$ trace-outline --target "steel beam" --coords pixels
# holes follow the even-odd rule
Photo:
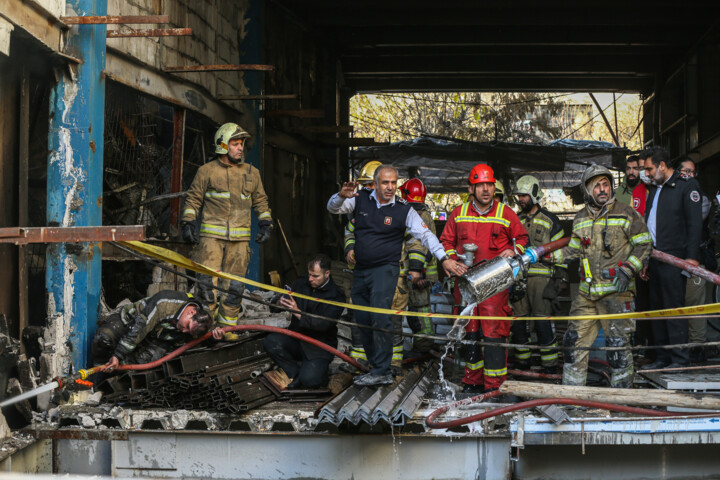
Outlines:
[[[307,118],[325,118],[325,111],[322,109],[284,109],[282,110],[274,110],[266,111],[265,113],[267,117],[284,117]]]
[[[173,66],[165,67],[163,71],[168,72],[180,73],[187,72],[203,72],[226,71],[270,71],[274,70],[274,66],[270,65],[254,64],[239,64],[235,65],[231,64],[218,64],[214,65],[182,66]]]
[[[52,90],[50,98],[49,155],[47,171],[47,221],[50,226],[100,226],[102,221],[103,149],[105,86],[104,71],[106,48],[106,25],[77,25],[68,31],[67,50],[82,60],[71,76],[58,70],[59,80]],[[72,363],[76,369],[88,365],[88,353],[91,340],[96,328],[101,290],[101,251],[98,243],[89,243],[78,246],[59,243],[49,245],[46,252],[46,286],[48,293],[48,321],[55,335],[54,344],[55,351],[50,360],[49,375],[65,375]],[[69,0],[65,3],[70,11],[84,16],[105,15],[108,2],[92,0]]]
[[[169,29],[151,29],[127,31],[115,30],[107,32],[107,38],[141,37],[150,37],[173,36],[192,36],[192,28],[171,28]]]
[[[68,25],[84,25],[131,24],[161,24],[170,22],[169,15],[128,16],[93,15],[85,16],[61,16],[59,20]],[[101,8],[106,8],[106,4],[105,6]]]
[[[12,243],[16,245],[25,245],[31,243],[69,243],[115,241],[140,241],[145,240],[145,225],[135,226],[112,226],[90,227],[8,227],[0,228],[0,243]]]

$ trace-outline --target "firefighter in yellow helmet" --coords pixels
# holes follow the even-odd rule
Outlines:
[[[548,266],[538,263],[529,268],[527,274],[527,287],[523,295],[518,295],[514,289],[511,295],[512,307],[516,316],[537,317],[546,317],[552,315],[551,301],[567,286],[568,278],[565,265]],[[540,205],[540,200],[544,194],[537,178],[531,175],[525,175],[518,180],[515,190],[516,201],[520,208],[519,217],[528,232],[530,245],[536,247],[562,238],[564,234],[559,218]],[[541,347],[541,365],[546,373],[554,373],[558,363],[557,344],[551,320],[537,320],[530,322],[522,320],[512,321],[513,343],[530,344],[530,331],[534,326],[537,336],[537,342]],[[515,368],[529,370],[531,353],[529,348],[518,348],[515,352]]]
[[[255,210],[258,217],[259,232],[254,240],[259,244],[268,240],[274,227],[268,202],[258,169],[245,162],[245,142],[250,136],[241,126],[228,122],[218,129],[214,138],[216,158],[199,168],[186,196],[182,219],[182,240],[198,244],[193,251],[193,260],[210,268],[245,277],[250,256],[251,209]],[[219,287],[231,291],[219,298],[213,288],[214,277],[200,275],[198,281],[198,292],[200,299],[214,311],[219,326],[236,326],[241,309],[241,301],[245,285],[237,281],[219,280]],[[236,338],[235,334],[229,333],[224,337],[229,340]],[[199,235],[195,225],[200,211]]]

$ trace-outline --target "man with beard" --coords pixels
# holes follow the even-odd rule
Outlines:
[[[578,295],[573,299],[570,316],[590,315],[602,317],[595,320],[570,321],[563,339],[563,346],[568,347],[564,352],[563,385],[584,385],[586,381],[589,351],[575,349],[592,345],[601,327],[604,331],[607,346],[618,347],[630,347],[630,334],[634,331],[635,323],[633,319],[603,319],[603,315],[634,312],[634,277],[647,263],[651,250],[651,239],[646,226],[639,214],[631,207],[615,200],[613,193],[611,172],[603,166],[592,165],[584,171],[581,180],[586,206],[576,214],[569,246],[550,254],[555,264],[580,259],[580,283]],[[633,382],[633,358],[630,350],[614,350],[608,352],[607,358],[612,370],[611,387],[630,388]]]
[[[628,205],[633,206],[633,190],[638,185],[640,169],[639,164],[639,155],[632,155],[627,158],[625,170],[626,175],[615,193],[615,197],[617,201]]]
[[[670,167],[670,159],[668,151],[661,147],[655,147],[648,154],[645,164],[646,174],[652,181],[649,192],[645,217],[654,248],[683,259],[694,265],[699,265],[702,236],[702,196],[700,187],[696,179],[683,175],[678,171]],[[679,308],[685,306],[686,277],[681,269],[652,258],[646,271],[649,280],[651,309]],[[652,322],[652,327],[655,345],[669,345],[687,343],[689,335],[688,319],[660,319]],[[661,349],[656,350],[656,361],[644,367],[648,369],[683,367],[690,364],[689,352],[688,348],[675,348],[671,350]]]
[[[496,191],[494,172],[488,164],[478,164],[471,170],[468,180],[469,200],[453,210],[445,226],[440,240],[451,259],[465,253],[465,245],[472,243],[479,247],[475,253],[475,261],[489,260],[498,256],[510,257],[523,252],[528,243],[528,234],[515,213],[508,207],[494,198]],[[467,340],[484,340],[487,344],[483,347],[476,344],[468,345],[464,353],[466,363],[463,392],[469,394],[497,390],[505,380],[507,373],[506,351],[505,347],[488,345],[494,343],[503,343],[510,332],[510,320],[470,320],[466,327]],[[474,316],[504,317],[513,314],[508,304],[509,292],[505,290],[478,304],[473,311]],[[460,292],[456,287],[455,293],[456,304],[460,304]]]
[[[529,234],[529,244],[534,247],[543,245],[564,237],[564,231],[557,216],[540,206],[539,201],[544,196],[538,179],[529,174],[518,179],[515,191],[516,199],[520,209],[519,217]],[[557,265],[555,268],[538,263],[528,268],[526,294],[511,304],[516,316],[547,317],[552,315],[551,301],[566,287],[568,280],[566,265]],[[534,326],[536,331],[538,344],[544,347],[540,350],[542,367],[546,373],[554,373],[558,363],[557,345],[551,320],[535,320],[531,322],[516,319],[512,324],[513,343],[531,344],[528,328]],[[521,369],[530,369],[531,351],[527,348],[517,348],[515,355],[515,367]]]

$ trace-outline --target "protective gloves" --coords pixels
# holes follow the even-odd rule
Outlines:
[[[613,280],[613,284],[616,288],[618,293],[622,293],[626,292],[629,288],[631,279],[626,272],[622,269],[618,269],[616,275],[615,279]]]
[[[259,227],[259,231],[255,238],[256,243],[263,243],[267,241],[270,237],[274,226],[273,222],[269,220],[260,220],[258,223]]]
[[[182,222],[181,239],[186,242],[195,244],[199,242],[199,238],[195,228],[194,222]]]

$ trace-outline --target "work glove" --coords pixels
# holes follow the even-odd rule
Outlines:
[[[430,287],[433,283],[431,281],[425,278],[421,278],[413,282],[413,288],[420,290]]]
[[[259,227],[259,231],[255,238],[256,243],[263,243],[267,241],[270,237],[274,226],[273,222],[269,220],[260,220],[258,223]]]
[[[631,280],[631,277],[626,273],[624,269],[618,269],[616,272],[616,276],[613,281],[613,285],[615,286],[618,293],[622,293],[626,292],[629,288]]]
[[[197,244],[199,241],[198,234],[196,233],[195,224],[194,222],[189,222],[185,221],[187,222],[182,222],[182,226],[181,235],[183,241],[190,243]]]

